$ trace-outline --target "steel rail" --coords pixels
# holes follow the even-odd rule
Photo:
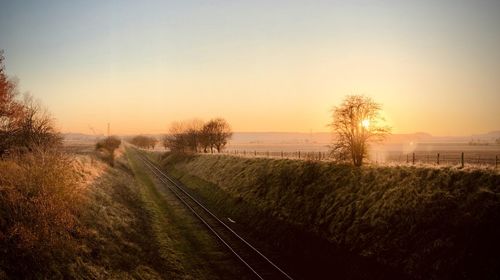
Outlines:
[[[206,221],[179,193],[179,191],[202,209],[206,213],[226,229],[235,237],[263,259],[266,262],[276,269],[283,276],[288,279],[293,280],[293,278],[286,273],[256,248],[237,233],[202,204],[175,181],[163,172],[148,158],[142,154],[139,154],[139,157],[158,179],[167,186],[182,203],[187,206],[190,211],[222,242],[236,257],[260,279],[264,279],[264,277],[257,272],[241,255],[237,253],[235,249]]]

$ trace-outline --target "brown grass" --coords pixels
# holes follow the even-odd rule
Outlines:
[[[8,274],[29,277],[35,277],[42,274],[49,274],[59,270],[56,264],[79,247],[74,238],[82,233],[77,219],[79,211],[84,201],[78,179],[72,166],[72,159],[65,154],[55,151],[34,151],[36,152],[19,155],[15,155],[5,160],[0,161],[0,248],[0,265]]]

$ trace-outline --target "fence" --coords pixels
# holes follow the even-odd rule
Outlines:
[[[482,166],[498,168],[500,161],[500,156],[490,152],[473,152],[469,153],[461,152],[422,152],[402,153],[398,152],[386,153],[380,153],[375,152],[371,154],[371,157],[366,161],[372,164],[405,164],[409,165],[428,164],[439,166],[457,166],[464,167],[465,165]],[[277,158],[286,159],[312,160],[319,161],[333,161],[334,159],[329,152],[321,151],[298,151],[294,152],[280,151],[234,150],[226,150],[222,153],[229,155],[244,157]]]

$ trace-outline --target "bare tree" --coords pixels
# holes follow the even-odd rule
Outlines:
[[[35,100],[31,95],[26,94],[22,103],[23,107],[23,112],[20,124],[20,128],[17,134],[16,144],[18,148],[31,150],[35,147],[45,149],[62,146],[62,138],[58,132],[57,133],[54,127],[54,121],[46,109],[41,106],[39,102]]]
[[[35,101],[31,95],[26,94],[21,102],[16,98],[19,94],[17,87],[17,83],[9,79],[4,72],[3,57],[3,52],[0,51],[0,155],[4,154],[8,151],[14,149],[21,151],[33,151],[33,149],[44,149],[56,147],[62,144],[62,138],[55,130],[53,120],[48,112],[41,106],[39,102]]]
[[[109,157],[110,165],[114,167],[115,152],[116,148],[117,150],[121,144],[121,140],[115,136],[111,136],[106,138],[99,141],[96,145],[96,150],[103,150],[107,152]]]
[[[201,133],[204,125],[203,121],[202,121],[198,119],[194,119],[184,123],[185,131],[185,139],[186,137],[187,146],[190,151],[195,153],[200,151],[201,149],[201,144],[202,140]]]
[[[207,153],[209,149],[212,154],[215,148],[214,142],[215,144],[215,136],[217,128],[216,122],[212,121],[208,121],[210,122],[205,123],[201,132],[201,147],[202,145],[203,152]]]
[[[130,144],[131,143],[138,147],[143,148],[154,149],[158,141],[158,140],[153,137],[152,137],[140,135],[134,137],[130,140]]]
[[[181,152],[191,152],[195,153],[201,150],[202,144],[202,137],[203,121],[196,119],[189,121],[177,122],[173,122],[170,127],[168,136],[167,134],[163,139],[164,146],[172,151]]]
[[[219,153],[224,148],[232,134],[229,124],[223,118],[217,118],[205,123],[197,119],[185,122],[176,122],[172,123],[168,133],[163,139],[163,145],[172,151],[181,152],[205,152],[217,150]]]
[[[220,118],[210,120],[206,125],[212,127],[212,134],[210,138],[210,142],[212,147],[213,147],[218,151],[216,152],[221,152],[223,148],[224,148],[228,141],[232,136],[232,131],[230,126],[228,122],[224,119]]]
[[[16,98],[18,94],[17,83],[9,79],[5,72],[3,50],[0,50],[0,156],[8,151],[13,145],[15,140],[15,136],[19,131],[21,121],[23,113],[23,107]]]
[[[164,136],[163,140],[163,144],[165,148],[171,150],[169,151],[181,152],[185,152],[187,148],[187,143],[185,133],[185,128],[183,123],[181,122],[173,122],[170,126],[168,134]]]
[[[350,159],[354,166],[361,166],[367,154],[369,143],[373,142],[382,141],[386,136],[390,134],[390,127],[382,125],[383,120],[380,114],[381,105],[375,102],[371,98],[360,95],[353,95],[346,97],[342,104],[333,108],[333,122],[330,124],[333,130],[336,139],[332,147],[332,152],[337,160],[345,160]]]

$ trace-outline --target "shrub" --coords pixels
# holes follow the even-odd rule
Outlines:
[[[121,144],[121,140],[114,136],[111,136],[101,140],[97,143],[96,144],[96,149],[97,151],[101,151],[103,150],[107,152],[108,154],[109,162],[111,166],[114,166],[115,152],[116,148],[117,150]]]
[[[53,273],[61,270],[56,268],[58,263],[68,263],[61,261],[78,247],[73,238],[81,232],[77,219],[79,207],[83,201],[71,162],[71,158],[57,151],[47,151],[35,150],[34,152],[12,155],[0,162],[0,268],[12,275],[28,277],[36,277]]]

